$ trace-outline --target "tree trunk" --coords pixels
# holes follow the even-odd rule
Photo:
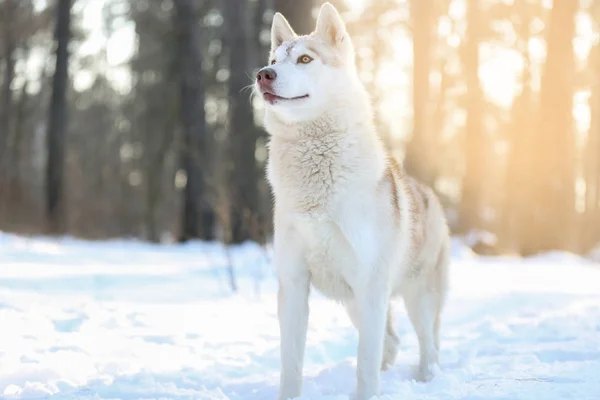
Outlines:
[[[482,185],[485,172],[486,161],[485,137],[482,124],[483,102],[483,96],[478,75],[479,65],[479,46],[481,39],[481,14],[479,10],[479,0],[467,0],[467,23],[466,42],[463,51],[463,62],[467,85],[467,116],[465,130],[465,171],[462,183],[462,193],[460,207],[460,230],[464,232],[476,228],[483,228],[480,220],[482,203]]]
[[[432,164],[433,157],[429,156],[432,146],[431,133],[428,125],[430,92],[429,75],[431,67],[431,48],[433,12],[433,2],[429,0],[410,0],[413,37],[413,122],[412,137],[408,145],[406,157],[404,163],[408,172],[429,185],[433,185],[435,178],[435,168]]]
[[[147,184],[145,220],[147,240],[155,243],[159,243],[161,239],[161,235],[163,228],[159,222],[159,207],[161,203],[161,196],[164,190],[164,171],[168,151],[172,141],[172,133],[176,126],[168,118],[166,124],[162,137],[156,137],[158,146],[154,145],[147,156],[146,175]],[[202,237],[202,235],[198,235],[194,237]]]
[[[530,228],[528,218],[532,210],[530,181],[535,178],[531,170],[532,157],[534,153],[535,129],[534,123],[535,107],[532,85],[531,61],[528,44],[530,39],[530,23],[533,17],[525,14],[524,8],[520,13],[522,20],[517,29],[522,51],[524,65],[521,79],[522,91],[514,100],[511,112],[511,123],[509,127],[509,137],[510,149],[507,158],[507,168],[504,188],[503,209],[501,214],[502,226],[499,235],[502,247],[521,253],[521,246],[530,233]],[[521,0],[520,7],[525,4],[526,0]]]
[[[56,46],[56,60],[50,108],[47,140],[48,150],[46,190],[46,212],[49,234],[59,234],[64,232],[65,226],[63,200],[63,177],[65,146],[65,139],[67,127],[67,110],[66,97],[68,82],[68,65],[69,59],[68,48],[70,37],[71,0],[58,0],[57,17],[55,34]]]
[[[534,108],[532,91],[529,83],[524,85],[523,92],[515,99],[512,109],[512,123],[510,129],[510,152],[507,158],[508,162],[506,174],[502,216],[502,225],[500,235],[501,245],[506,248],[521,253],[524,245],[531,234],[529,222],[529,216],[535,206],[531,201],[530,183],[535,177],[531,172],[531,155],[534,148],[532,138],[534,130],[532,115]],[[523,81],[528,83],[530,78],[525,77]]]
[[[205,145],[208,132],[205,118],[204,79],[203,75],[200,36],[200,27],[198,23],[197,12],[194,0],[175,0],[174,24],[178,34],[179,52],[179,72],[181,93],[180,102],[181,117],[184,140],[181,157],[187,179],[184,194],[184,201],[181,230],[179,240],[184,241],[194,238],[213,239],[213,234],[214,215],[207,201],[205,177],[200,166],[206,155]]]
[[[258,197],[258,189],[259,173],[255,156],[256,142],[258,135],[258,130],[254,123],[254,118],[251,103],[245,98],[240,95],[240,91],[251,82],[247,74],[249,67],[248,50],[251,46],[247,15],[247,2],[236,0],[224,0],[224,13],[226,28],[225,46],[229,49],[229,65],[230,73],[228,85],[228,131],[233,165],[231,194],[232,214],[232,241],[237,242],[252,239],[252,222],[259,218]]]
[[[531,167],[535,170],[531,184],[534,189],[534,196],[529,200],[533,202],[530,224],[533,232],[525,239],[524,253],[528,254],[555,249],[572,249],[575,217],[574,166],[575,166],[572,112],[574,87],[574,54],[572,44],[575,31],[575,15],[578,9],[578,0],[555,0],[551,12],[547,37],[547,58],[543,70],[540,94],[540,117],[536,140],[540,147],[532,150],[532,155],[538,150],[539,157]]]
[[[583,235],[582,240],[582,250],[587,251],[596,246],[600,243],[600,72],[600,44],[596,44],[592,49],[590,54],[589,67],[594,73],[589,102],[591,113],[591,122],[585,149],[584,154],[586,191],[585,208],[584,218],[582,220]]]
[[[4,73],[2,81],[2,90],[0,98],[0,160],[4,160],[4,156],[8,153],[7,148],[9,142],[10,126],[10,120],[12,101],[12,94],[11,85],[14,78],[15,70],[15,45],[13,27],[12,21],[16,15],[14,15],[15,7],[14,0],[7,0],[2,6],[3,15],[2,13],[3,46],[4,52],[3,56],[4,60]]]
[[[2,90],[0,96],[0,219],[3,215],[7,204],[9,195],[9,182],[11,179],[12,171],[10,141],[11,133],[11,116],[13,99],[11,87],[15,73],[15,46],[14,31],[15,27],[13,23],[16,5],[14,0],[6,0],[2,7],[2,22],[4,57],[4,72],[2,82]]]
[[[21,91],[18,102],[16,106],[14,129],[13,153],[11,163],[14,169],[14,179],[18,182],[21,178],[22,149],[24,138],[26,134],[25,125],[29,116],[27,112],[29,100],[28,90],[30,82],[31,81],[26,77],[21,89]],[[25,49],[26,53],[29,54],[29,50]]]
[[[261,33],[265,27],[264,17],[268,7],[268,0],[257,0],[254,5],[252,22],[253,48],[251,55],[252,59],[250,61],[251,67],[258,69],[266,65],[268,57],[269,43],[263,43],[261,40]]]
[[[315,29],[315,21],[312,14],[314,4],[314,0],[276,0],[274,5],[275,11],[282,13],[288,21],[296,33],[300,35],[309,34]]]

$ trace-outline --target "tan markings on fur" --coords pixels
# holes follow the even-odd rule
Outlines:
[[[399,166],[396,160],[391,156],[389,156],[389,162],[384,175],[382,181],[389,184],[392,206],[394,210],[394,216],[397,222],[401,221],[400,220],[400,208],[398,188],[397,179],[401,178],[400,177],[399,172]]]
[[[337,68],[343,65],[342,57],[337,51],[328,49],[313,32],[309,35],[300,36],[293,41],[283,43],[286,47],[286,58],[290,56],[294,47],[299,44],[303,44],[306,48],[308,50],[316,54],[324,64]],[[274,58],[274,50],[271,54],[270,59]]]
[[[427,221],[429,217],[429,211],[427,206],[429,195],[426,189],[422,184],[412,177],[406,175],[406,194],[409,199],[410,214],[412,218],[411,229],[412,243],[413,262],[417,261],[413,257],[417,257],[427,240]],[[411,269],[412,275],[419,275],[422,271],[418,265],[414,265]]]
[[[292,42],[287,46],[286,51],[286,57],[289,57],[296,43],[294,42]]]
[[[326,51],[320,48],[321,46],[320,42],[316,43],[312,41],[307,41],[306,44],[307,49],[315,53],[320,57],[324,64],[334,67],[341,67],[343,63],[340,55],[333,51]]]
[[[297,45],[304,45],[306,49],[316,54],[321,59],[324,64],[337,68],[343,66],[343,60],[341,54],[335,49],[332,50],[330,46],[325,45],[317,35],[314,32],[309,35],[300,36],[294,40],[289,42],[285,42],[281,45],[286,45],[286,58],[289,57],[293,49]],[[272,51],[271,58],[275,55]]]
[[[397,177],[398,178],[402,177],[404,174],[403,175],[403,170],[400,164],[397,160],[396,158],[391,155],[387,155],[390,161],[390,165]]]
[[[427,218],[427,211],[424,206],[423,197],[422,192],[418,189],[419,183],[412,179],[409,182],[409,186],[411,193],[411,211],[415,218],[414,225],[414,243],[417,248],[421,247],[425,240],[425,222]]]

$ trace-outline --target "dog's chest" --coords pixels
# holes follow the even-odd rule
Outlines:
[[[347,180],[348,163],[343,156],[341,145],[335,137],[326,136],[319,138],[308,138],[289,142],[276,140],[271,143],[269,173],[269,179],[275,190],[276,200],[284,203],[298,212],[318,212],[330,208],[336,196],[342,191]]]
[[[283,214],[299,233],[310,273],[313,286],[328,297],[342,301],[351,298],[353,294],[351,287],[357,276],[357,257],[369,258],[372,254],[357,254],[357,242],[365,242],[356,235],[365,226],[362,222],[365,209],[361,170],[357,166],[359,158],[356,144],[348,138],[343,139],[333,133],[316,138],[288,141],[274,138],[270,145],[269,166],[268,173],[275,195],[277,212]]]
[[[346,300],[352,297],[351,283],[354,279],[356,263],[352,261],[355,256],[354,251],[335,222],[326,218],[308,217],[299,217],[296,221],[296,227],[303,242],[304,254],[311,277],[311,281],[314,287],[327,296],[340,301]]]

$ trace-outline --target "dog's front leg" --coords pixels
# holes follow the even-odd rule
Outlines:
[[[355,296],[358,318],[359,342],[357,362],[357,385],[356,396],[357,400],[367,400],[379,394],[380,380],[380,370],[382,363],[387,311],[389,303],[386,285],[381,283],[371,283],[355,292]]]
[[[287,237],[283,243],[275,237],[275,262],[279,277],[278,308],[280,335],[281,370],[279,399],[284,400],[299,397],[301,393],[303,362],[309,311],[308,301],[309,291],[309,275],[307,267],[298,245],[298,241]]]

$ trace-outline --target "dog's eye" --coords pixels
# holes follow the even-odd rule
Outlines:
[[[276,62],[276,60],[271,60],[270,65],[274,65]]]
[[[299,57],[297,61],[298,63],[307,64],[313,61],[313,58],[307,55],[303,55]]]

